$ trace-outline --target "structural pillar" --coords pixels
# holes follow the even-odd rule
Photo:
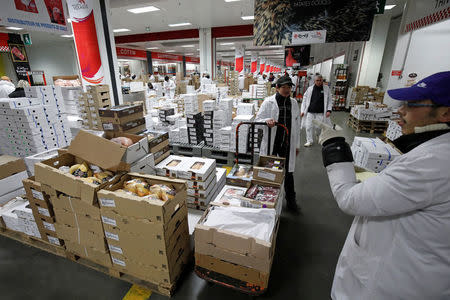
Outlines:
[[[200,51],[199,55],[200,59],[200,73],[202,74],[206,72],[209,74],[212,74],[212,61],[213,55],[215,58],[215,55],[212,50],[213,49],[212,44],[211,28],[200,28],[199,31],[199,47]]]
[[[101,0],[97,1],[91,0],[80,1],[76,0],[67,0],[69,14],[72,21],[72,26],[76,48],[77,57],[83,86],[89,85],[108,84],[110,88],[110,95],[115,105],[120,105],[123,101],[119,76],[119,70],[112,27],[109,19],[110,13],[110,5],[109,0]]]
[[[154,70],[153,72],[153,67],[152,56],[151,51],[146,51],[147,59],[148,72],[149,74],[153,74]]]

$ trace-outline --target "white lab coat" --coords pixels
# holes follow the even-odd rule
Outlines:
[[[332,192],[339,206],[344,212],[356,216],[351,227],[337,265],[331,295],[334,300],[361,299],[406,299],[411,300],[450,299],[450,158],[450,132],[424,143],[396,159],[384,170],[376,176],[368,179],[361,183],[357,183],[352,163],[335,163],[327,167]]]
[[[306,126],[306,122],[307,118],[306,117],[311,100],[313,89],[314,86],[310,86],[306,91],[303,97],[303,101],[301,107],[301,113],[304,113],[304,117],[302,118],[301,125],[302,128]],[[324,99],[324,115],[323,120],[327,120],[326,115],[326,113],[329,109],[331,112],[332,108],[332,99],[330,89],[327,85],[323,85]]]
[[[175,91],[176,87],[175,83],[171,80],[169,79],[168,81],[164,81],[164,86],[165,96],[171,98],[169,99],[174,99],[175,95]]]
[[[155,83],[155,77],[153,74],[149,77],[149,81],[153,83],[154,81]]]
[[[291,108],[292,116],[290,137],[290,143],[289,166],[288,171],[293,172],[295,168],[296,148],[299,148],[300,134],[300,116],[298,104],[296,100],[291,98],[291,102],[292,106]],[[277,102],[275,98],[276,95],[272,95],[274,96],[267,97],[263,102],[260,108],[256,117],[256,122],[265,122],[271,119],[278,120],[279,114],[279,110]],[[268,127],[264,125],[264,132],[260,149],[260,155],[266,155],[268,147],[267,142]],[[274,126],[271,130],[271,140],[270,142],[271,148],[272,151],[275,139],[277,126]]]
[[[0,98],[8,98],[8,95],[14,91],[15,89],[15,88],[14,84],[6,80],[0,80]]]

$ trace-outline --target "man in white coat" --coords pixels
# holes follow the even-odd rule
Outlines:
[[[165,76],[164,83],[164,88],[165,96],[171,98],[169,99],[174,99],[175,95],[175,91],[176,87],[175,83],[171,80],[170,80],[168,76]]]
[[[305,127],[306,131],[306,140],[305,147],[311,147],[314,141],[314,136],[318,136],[320,128],[313,124],[313,120],[323,121],[331,124],[329,120],[332,109],[332,102],[331,93],[329,87],[323,84],[323,79],[321,75],[316,75],[314,85],[308,88],[304,95],[301,107],[302,127]]]
[[[295,168],[295,161],[298,150],[300,130],[300,120],[298,104],[295,99],[290,98],[291,88],[293,84],[289,76],[284,76],[277,80],[276,87],[278,93],[265,99],[262,104],[256,117],[256,122],[266,122],[270,128],[264,128],[264,133],[260,149],[260,154],[265,155],[274,155],[286,158],[286,173],[284,185],[288,209],[295,213],[300,213],[296,201],[293,173]],[[271,136],[270,147],[272,152],[268,154],[268,147],[267,140],[268,130],[271,130]],[[287,136],[285,130],[281,127],[275,125],[276,122],[285,125],[289,132]]]
[[[404,299],[413,300],[450,299],[450,106],[450,72],[440,72],[423,79],[411,87],[387,91],[390,97],[404,102],[399,111],[399,124],[404,135],[393,142],[404,154],[395,159],[379,174],[360,183],[356,180],[350,148],[338,131],[326,128],[321,135],[323,161],[327,170],[332,192],[341,210],[355,216],[337,265],[331,295],[333,299]]]
[[[5,76],[2,76],[0,80],[0,98],[8,98],[8,95],[14,91],[15,90],[15,86],[14,85],[11,81],[9,77]]]

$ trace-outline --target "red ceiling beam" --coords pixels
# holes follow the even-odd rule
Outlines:
[[[161,32],[147,33],[131,35],[115,36],[115,44],[119,44],[141,42],[167,40],[182,39],[199,38],[199,33],[198,29],[189,29],[185,30],[169,31]]]
[[[253,36],[253,24],[249,24],[251,25],[241,25],[231,26],[215,27],[211,28],[211,32],[212,38],[234,37],[243,36]]]

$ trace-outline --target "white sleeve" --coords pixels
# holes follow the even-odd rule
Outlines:
[[[309,96],[310,98],[310,89],[308,88],[305,93],[303,97],[303,100],[301,106],[301,113],[306,113],[306,103]]]
[[[265,122],[272,118],[271,114],[270,113],[270,104],[268,99],[264,100],[256,116],[255,121],[258,122]]]
[[[332,111],[333,104],[330,88],[327,89],[328,96],[327,111]]]
[[[342,163],[336,163],[328,166],[327,170],[331,188],[340,209],[349,214],[357,216],[391,216],[409,212],[423,208],[430,204],[433,198],[432,194],[435,184],[442,184],[439,179],[438,174],[429,163],[433,159],[427,158],[405,159],[401,157],[384,171],[376,176],[359,183],[356,180],[353,164],[348,162]]]

